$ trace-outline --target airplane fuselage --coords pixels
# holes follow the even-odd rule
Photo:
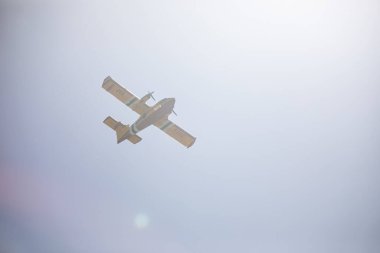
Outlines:
[[[116,82],[109,76],[104,79],[102,86],[104,89],[131,109],[140,115],[138,119],[132,124],[124,124],[116,120],[109,116],[103,121],[105,124],[116,132],[116,136],[117,144],[127,140],[134,144],[139,143],[142,139],[137,133],[152,125],[156,127],[178,142],[186,147],[192,146],[197,139],[169,119],[168,116],[172,113],[177,114],[173,111],[175,103],[175,98],[164,98],[153,106],[146,105],[146,103],[151,97],[154,101],[153,92],[149,92],[140,99],[127,89]]]
[[[138,120],[130,126],[130,127],[127,134],[135,135],[136,134],[140,131],[157,122],[163,118],[168,117],[173,111],[175,100],[174,98],[165,98],[160,101],[155,105],[147,112],[140,116]]]

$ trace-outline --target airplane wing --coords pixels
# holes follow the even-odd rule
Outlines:
[[[161,120],[154,124],[155,126],[159,128],[167,134],[188,148],[193,145],[196,139],[196,138],[191,135],[177,125],[172,122],[166,118]]]
[[[117,83],[109,76],[104,80],[104,81],[102,85],[103,88],[118,99],[123,103],[139,114],[144,114],[150,107],[143,102],[141,102],[139,98],[129,91]]]

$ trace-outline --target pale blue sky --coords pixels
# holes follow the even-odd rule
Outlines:
[[[379,125],[380,4],[375,0],[341,0],[173,1],[9,1],[0,2],[0,82],[1,151],[0,159],[0,251],[8,253],[45,252],[165,252],[169,253],[244,252],[378,252],[380,239],[379,192],[380,144]],[[142,142],[136,145],[126,142],[117,145],[115,134],[101,122],[109,115],[125,123],[132,123],[138,116],[101,88],[102,80],[109,75],[140,97],[153,90],[156,98],[175,97],[178,116],[171,119],[198,138],[191,149],[184,148],[153,127],[141,132]]]

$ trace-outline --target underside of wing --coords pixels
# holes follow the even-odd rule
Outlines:
[[[164,120],[161,120],[155,124],[154,125],[159,128],[167,134],[179,142],[183,145],[189,148],[193,145],[196,139],[196,138],[191,135],[174,123],[167,119],[162,119]]]
[[[136,96],[113,80],[112,78],[108,76],[104,81],[102,87],[122,102],[140,115],[146,112],[150,107],[143,102]]]

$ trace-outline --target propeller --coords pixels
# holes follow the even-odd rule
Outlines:
[[[148,93],[149,97],[153,99],[155,101],[157,100],[153,97],[152,93],[153,95],[154,91],[150,92],[148,90]]]

